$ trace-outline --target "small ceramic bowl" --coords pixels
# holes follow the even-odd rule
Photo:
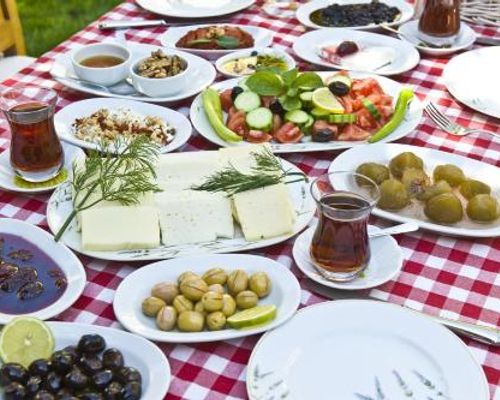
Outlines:
[[[97,43],[84,46],[74,51],[71,55],[71,60],[73,68],[78,77],[84,80],[105,86],[111,86],[127,78],[129,74],[129,70],[131,59],[131,53],[127,48],[121,45],[112,43]],[[113,56],[121,58],[124,60],[121,64],[109,67],[88,67],[81,64],[83,60],[100,55]]]
[[[184,61],[186,68],[180,73],[173,76],[162,78],[155,78],[143,77],[137,73],[137,68],[140,63],[149,57],[143,57],[132,64],[130,68],[130,74],[134,88],[138,91],[150,97],[160,97],[167,96],[183,91],[188,85],[188,79],[192,69],[190,63],[182,55],[177,52],[165,52],[169,56],[177,55]]]

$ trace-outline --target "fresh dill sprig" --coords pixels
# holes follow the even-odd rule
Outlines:
[[[101,142],[98,150],[91,150],[87,158],[81,163],[73,163],[73,177],[72,181],[73,197],[73,209],[55,236],[57,242],[78,213],[95,205],[102,201],[116,201],[124,205],[133,205],[139,203],[141,195],[150,192],[156,192],[160,191],[156,183],[155,161],[158,155],[158,146],[145,136],[140,136],[129,142],[116,141],[110,145]],[[114,150],[113,154],[108,152],[103,154],[103,149],[110,150],[109,145]]]
[[[206,178],[205,182],[199,185],[192,186],[191,190],[214,192],[224,192],[229,197],[235,194],[249,190],[261,188],[277,184],[282,182],[287,184],[302,181],[307,181],[308,179],[306,175],[300,172],[293,172],[285,169],[279,160],[269,149],[265,148],[263,151],[251,153],[255,160],[256,164],[251,169],[251,173],[245,173],[240,171],[231,164],[229,164],[221,170],[214,173]],[[292,176],[298,176],[298,178],[290,181],[285,179]]]

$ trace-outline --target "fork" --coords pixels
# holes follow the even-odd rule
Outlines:
[[[485,133],[489,134],[493,136],[500,137],[500,133],[488,130],[483,129],[479,129],[467,128],[454,122],[441,111],[430,101],[424,108],[426,112],[434,123],[441,129],[452,135],[459,136],[465,136],[474,133]]]

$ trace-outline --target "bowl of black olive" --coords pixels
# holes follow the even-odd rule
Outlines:
[[[5,400],[133,400],[163,398],[167,393],[170,381],[170,368],[166,357],[156,345],[140,337],[114,329],[73,323],[49,322],[48,325],[52,330],[56,343],[56,349],[49,358],[34,360],[28,367],[17,363],[5,363],[0,366],[0,399]]]

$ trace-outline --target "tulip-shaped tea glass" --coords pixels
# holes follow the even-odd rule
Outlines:
[[[54,90],[32,86],[22,86],[5,89],[0,95],[0,108],[4,113],[9,123],[11,130],[10,163],[15,173],[26,181],[35,182],[47,181],[57,175],[64,163],[62,147],[54,127],[54,114],[57,95]]]
[[[369,216],[379,197],[379,190],[377,184],[366,176],[351,172],[334,172],[320,176],[312,182],[311,191],[313,197],[317,204],[319,220],[310,247],[310,254],[313,265],[322,276],[328,280],[340,282],[352,280],[362,273],[369,263],[370,257],[370,249],[367,228]]]

